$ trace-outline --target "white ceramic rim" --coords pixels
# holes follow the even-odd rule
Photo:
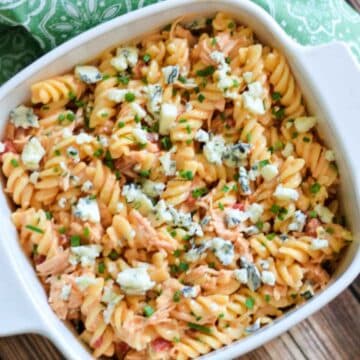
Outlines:
[[[271,16],[258,6],[246,0],[170,0],[138,10],[98,26],[61,45],[38,60],[19,73],[0,88],[0,103],[11,103],[10,94],[15,90],[23,91],[24,84],[29,84],[45,76],[41,70],[55,62],[59,57],[81,48],[87,50],[86,44],[103,35],[122,27],[164,14],[169,17],[166,22],[187,8],[195,12],[212,12],[223,9],[231,12],[247,14],[249,21],[259,22],[269,30],[269,36],[273,37],[274,43],[283,49],[293,67],[301,71],[305,83],[317,91],[315,101],[326,117],[332,132],[337,131],[342,140],[339,145],[340,152],[344,154],[344,165],[349,171],[349,182],[353,194],[351,203],[352,209],[359,219],[359,192],[358,194],[360,160],[354,156],[352,147],[360,148],[355,135],[335,122],[342,115],[350,113],[352,119],[360,114],[359,104],[349,98],[343,97],[334,89],[325,89],[324,82],[328,76],[333,76],[335,82],[340,81],[338,73],[329,70],[330,65],[334,65],[334,58],[327,58],[328,64],[324,65],[324,77],[321,72],[315,73],[314,68],[321,69],[320,62],[324,60],[324,55],[332,55],[339,59],[339,64],[346,68],[343,79],[349,87],[349,94],[359,95],[360,72],[359,67],[347,48],[343,44],[337,43],[315,48],[304,48],[289,38]],[[4,325],[0,329],[0,334],[4,335],[25,332],[37,332],[50,338],[69,359],[90,358],[88,354],[60,321],[56,319],[49,308],[42,308],[43,303],[38,303],[40,294],[44,298],[44,292],[39,283],[34,284],[29,276],[35,277],[30,264],[22,264],[25,259],[18,246],[17,253],[13,254],[14,248],[10,248],[2,238],[0,244],[0,263],[6,267],[7,273],[0,273],[0,304],[4,305],[0,311],[0,323],[4,319]],[[343,272],[326,289],[300,308],[275,321],[273,325],[262,329],[254,335],[236,342],[226,347],[211,353],[202,358],[213,358],[230,359],[250,351],[277,336],[322,307],[347,287],[359,273],[360,257],[358,242],[352,245],[352,261]],[[2,194],[0,194],[0,211],[3,216],[2,223],[6,234],[14,238],[17,234],[7,218],[9,211]],[[329,99],[343,99],[337,109],[332,106]],[[30,275],[24,274],[23,269],[33,273]],[[344,138],[350,143],[345,145]],[[352,125],[349,121],[346,125]]]

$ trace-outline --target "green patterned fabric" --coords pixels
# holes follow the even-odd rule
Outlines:
[[[0,0],[0,83],[5,81],[25,66],[40,56],[63,42],[96,25],[133,10],[158,2],[163,0]],[[346,41],[356,56],[360,60],[360,15],[343,0],[253,0],[271,14],[287,33],[302,44],[316,44],[328,42],[334,39]]]

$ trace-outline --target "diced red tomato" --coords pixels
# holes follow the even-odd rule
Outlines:
[[[233,209],[237,209],[241,211],[244,211],[245,210],[245,206],[244,203],[235,203],[232,207]]]
[[[310,236],[314,236],[313,237],[317,236],[316,230],[321,224],[321,223],[318,219],[312,218],[314,219],[309,220],[307,224],[306,225],[305,229],[305,233]]]
[[[46,260],[46,256],[41,254],[35,254],[34,257],[34,262],[36,265],[40,265],[41,264]]]
[[[172,345],[173,344],[169,341],[160,337],[152,341],[151,345],[155,352],[162,352],[171,349]]]
[[[146,66],[144,62],[141,59],[140,62],[139,60],[135,66],[134,66],[132,70],[134,80],[135,79],[141,79],[143,77],[141,69],[145,66]]]
[[[69,244],[69,239],[66,235],[62,234],[61,236],[60,234],[59,240],[59,244],[60,246],[64,246]]]
[[[227,119],[226,122],[226,126],[232,128],[235,126],[235,119]]]
[[[130,349],[130,347],[127,343],[123,342],[120,342],[115,344],[115,351],[117,359],[121,360],[124,359],[127,353]]]
[[[196,199],[190,194],[186,200],[185,202],[189,207],[193,207],[195,205]]]
[[[101,336],[91,345],[95,348],[98,348],[102,345],[103,341],[103,336]]]
[[[5,146],[5,148],[3,152],[0,152],[0,162],[2,159],[2,155],[8,152],[17,153],[16,149],[12,141],[10,140],[6,140],[3,142]]]

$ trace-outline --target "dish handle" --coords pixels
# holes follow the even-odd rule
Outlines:
[[[26,333],[43,333],[46,328],[44,321],[36,307],[36,299],[27,293],[23,283],[24,280],[19,273],[19,269],[8,257],[9,253],[7,253],[0,247],[1,252],[0,257],[1,270],[0,271],[0,337]]]
[[[331,132],[328,131],[328,127],[343,140],[341,146],[344,147],[343,152],[350,160],[357,183],[360,187],[360,138],[359,134],[360,130],[359,120],[360,114],[360,65],[347,45],[341,42],[336,41],[331,43],[314,47],[301,47],[301,51],[296,52],[301,64],[300,68],[304,68],[306,70],[300,74],[300,77],[308,77],[305,83],[310,84],[311,88],[303,89],[306,93],[313,94],[313,98],[310,101],[315,109],[321,104],[320,108],[325,109],[326,113],[322,114],[324,118],[328,118],[334,120],[330,123],[324,124],[324,131],[331,137]],[[344,159],[336,159],[341,162]],[[294,62],[298,61],[295,57]]]

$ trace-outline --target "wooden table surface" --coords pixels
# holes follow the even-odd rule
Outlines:
[[[292,359],[327,360],[360,360],[360,276],[350,287],[329,304],[311,317],[305,320],[280,337],[268,343],[264,346],[242,357],[241,360],[268,360],[275,359],[288,360]],[[0,339],[0,360],[59,360],[63,358],[53,345],[42,337],[35,335],[23,335]]]

